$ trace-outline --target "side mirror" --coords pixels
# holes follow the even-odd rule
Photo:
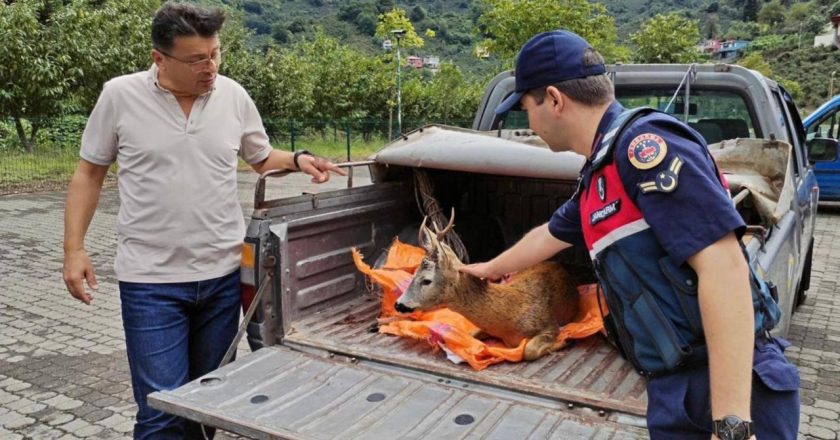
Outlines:
[[[808,150],[810,163],[823,162],[832,162],[838,160],[838,140],[827,138],[816,138],[816,137],[807,141],[806,145]]]

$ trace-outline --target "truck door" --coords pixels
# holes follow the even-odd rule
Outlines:
[[[784,114],[782,120],[786,129],[789,141],[794,150],[794,180],[796,195],[793,208],[796,214],[796,226],[794,236],[795,247],[798,253],[793,281],[798,282],[813,235],[816,218],[816,212],[818,201],[818,189],[812,165],[808,163],[805,148],[805,132],[798,112],[790,95],[780,86],[774,94]]]
[[[811,140],[816,139],[840,139],[840,99],[835,99],[834,105],[830,105],[806,121],[806,138],[809,142],[809,158],[813,162],[815,175],[819,185],[820,199],[825,200],[840,200],[840,161],[837,150],[829,151],[818,148],[824,144],[817,142],[812,143],[817,146],[818,150],[811,151]]]

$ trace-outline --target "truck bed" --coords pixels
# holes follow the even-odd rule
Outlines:
[[[255,439],[333,440],[338,439],[487,439],[498,440],[521,439],[545,440],[586,439],[609,440],[646,438],[646,430],[615,414],[599,414],[583,408],[571,408],[550,400],[454,380],[442,380],[433,375],[414,373],[401,367],[336,356],[317,356],[278,345],[264,348],[175,390],[157,392],[149,395],[149,402],[155,408]]]
[[[582,405],[596,409],[644,416],[646,407],[645,381],[619,353],[600,336],[594,336],[574,343],[569,347],[534,362],[504,363],[491,366],[482,371],[475,372],[466,364],[455,364],[449,361],[442,352],[435,353],[427,342],[377,333],[374,326],[379,309],[378,301],[371,296],[361,296],[296,321],[285,335],[284,345],[307,350],[319,350],[406,367],[472,383],[484,384],[552,399],[575,406]]]

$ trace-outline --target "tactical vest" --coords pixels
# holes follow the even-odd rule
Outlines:
[[[578,193],[583,235],[609,310],[604,322],[609,336],[624,355],[643,376],[653,377],[672,372],[681,367],[707,364],[708,358],[698,299],[698,281],[696,273],[687,263],[677,267],[657,240],[642,214],[624,187],[614,160],[613,150],[624,129],[639,117],[656,112],[648,107],[624,111],[616,118],[604,135],[591,166],[582,176]],[[755,317],[756,334],[764,335],[777,324],[780,314],[773,286],[765,282],[757,275],[748,261]],[[697,144],[705,145],[705,140],[694,134]],[[672,159],[671,167],[680,166],[679,159]],[[722,175],[718,173],[722,185],[726,188]],[[663,185],[672,183],[666,179]]]

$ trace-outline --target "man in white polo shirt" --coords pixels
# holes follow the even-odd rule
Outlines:
[[[98,289],[91,262],[84,248],[84,237],[97,204],[102,183],[109,166],[116,160],[121,204],[117,222],[118,242],[115,270],[119,283],[128,357],[138,410],[134,438],[201,438],[199,426],[147,407],[146,396],[156,390],[173,389],[216,368],[236,333],[239,316],[239,261],[245,229],[237,192],[237,163],[240,156],[259,173],[271,169],[298,169],[312,176],[314,182],[326,182],[331,171],[343,174],[334,164],[304,152],[295,154],[272,149],[253,101],[239,84],[216,73],[223,54],[218,34],[224,21],[224,13],[187,4],[164,3],[152,21],[153,65],[148,71],[117,77],[106,83],[83,133],[79,166],[69,186],[65,215],[64,278],[70,294],[88,305],[93,298],[83,285]]]

